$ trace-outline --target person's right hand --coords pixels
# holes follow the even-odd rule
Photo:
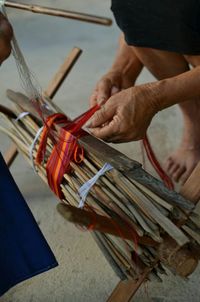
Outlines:
[[[119,71],[110,71],[102,77],[98,82],[95,88],[93,93],[90,98],[90,105],[91,107],[95,106],[98,102],[98,104],[102,104],[106,102],[111,96],[121,91],[121,90],[126,89],[134,85],[134,81],[132,80],[121,72]]]
[[[6,17],[1,13],[0,14],[0,65],[2,64],[4,60],[6,60],[9,56],[11,52],[11,41],[13,36],[13,32],[12,27]]]

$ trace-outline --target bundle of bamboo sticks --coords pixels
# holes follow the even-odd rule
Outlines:
[[[185,277],[194,271],[198,262],[198,257],[192,252],[193,248],[200,248],[199,219],[191,210],[193,208],[188,201],[182,203],[177,200],[169,201],[162,198],[143,184],[137,181],[115,167],[100,178],[90,191],[86,200],[86,205],[84,209],[78,209],[80,198],[78,191],[81,186],[95,175],[105,165],[105,159],[93,152],[94,146],[90,146],[85,151],[85,155],[81,164],[70,161],[71,172],[64,175],[61,187],[64,197],[57,210],[68,220],[83,227],[91,229],[93,238],[116,273],[122,280],[130,278],[137,279],[144,270],[150,270],[149,279],[161,281],[161,274],[166,274],[163,264],[169,267],[172,271]],[[35,115],[34,108],[30,108],[30,102],[23,94],[8,91],[9,98],[15,102],[15,108],[11,110],[2,106],[0,107],[1,117],[1,123],[0,130],[11,138],[25,158],[31,165],[30,154],[30,147],[41,125],[41,120]],[[53,144],[49,138],[47,146],[47,153],[43,164],[36,167],[37,173],[47,185],[46,164],[52,150]],[[53,105],[49,99],[45,101],[50,114],[61,111],[57,106]],[[16,121],[16,117],[28,110],[29,114]],[[36,157],[39,142],[37,142],[33,151],[33,158]]]

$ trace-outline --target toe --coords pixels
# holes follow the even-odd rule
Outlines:
[[[166,171],[168,172],[174,163],[172,157],[168,157],[165,162],[164,165]]]
[[[182,185],[185,183],[194,169],[195,167],[195,165],[193,165],[191,166],[186,168],[186,170],[182,175],[180,179]]]
[[[180,167],[176,170],[177,171],[173,173],[172,177],[175,182],[179,182],[180,179],[183,174],[184,172],[185,174],[186,168],[185,166],[182,166]]]
[[[173,163],[173,164],[168,171],[169,175],[172,177],[173,174],[179,169],[180,165],[175,163]]]

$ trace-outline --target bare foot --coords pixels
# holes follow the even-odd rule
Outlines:
[[[175,182],[179,182],[179,180],[181,184],[184,184],[194,169],[197,164],[200,160],[200,148],[194,149],[185,149],[180,147],[173,153],[168,157],[165,164],[166,170],[169,175]]]
[[[185,110],[188,105],[186,103],[184,108],[181,108],[183,113],[184,123],[184,129],[182,141],[179,148],[168,157],[165,163],[165,168],[170,177],[176,182],[180,182],[180,183],[184,184],[200,160],[200,109],[199,102],[194,102],[193,106],[191,106],[189,110],[185,111]]]

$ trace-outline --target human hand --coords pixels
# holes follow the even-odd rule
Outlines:
[[[142,139],[145,135],[148,127],[153,117],[158,111],[158,106],[159,102],[155,101],[158,95],[157,91],[155,91],[156,87],[153,83],[132,87],[122,91],[110,97],[106,103],[102,105],[100,110],[95,113],[92,119],[87,126],[92,135],[93,135],[108,142],[119,143]]]
[[[90,106],[92,107],[96,105],[98,102],[98,104],[102,104],[106,102],[109,98],[123,89],[129,88],[130,87],[134,85],[134,81],[131,77],[131,76],[125,74],[124,75],[122,71],[111,70],[101,78],[98,82],[90,99]]]
[[[1,13],[0,14],[0,64],[2,64],[4,60],[6,60],[9,56],[11,52],[11,41],[13,34],[12,26],[10,24],[6,17]]]

